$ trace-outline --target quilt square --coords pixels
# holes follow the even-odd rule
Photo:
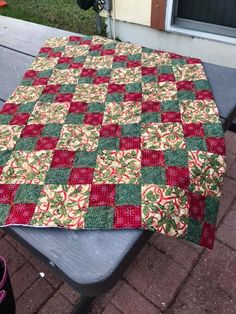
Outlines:
[[[117,124],[109,124],[105,125],[102,125],[102,127],[100,131],[100,136],[103,137],[119,137],[121,133],[121,127]]]
[[[107,56],[87,56],[86,60],[84,64],[84,67],[86,68],[97,69],[95,70],[106,68],[111,68],[112,66],[113,56],[105,55]]]
[[[24,129],[23,129],[21,133],[21,137],[36,137],[40,136],[44,127],[44,125],[38,124],[32,124],[30,125],[26,125]]]
[[[10,121],[10,123],[8,124],[15,125],[24,125],[26,124],[28,119],[30,115],[29,113],[18,113],[14,115]]]
[[[49,84],[77,84],[78,77],[80,76],[81,70],[82,69],[54,69],[52,74],[49,80]]]
[[[116,192],[115,201],[116,205],[140,205],[141,203],[141,185],[135,184],[120,184],[116,186]]]
[[[141,67],[130,68],[126,68],[120,67],[122,68],[116,68],[112,70],[111,75],[111,83],[120,84],[126,84],[138,82],[141,82],[142,78],[141,69]]]
[[[2,173],[0,177],[0,183],[13,184],[43,184],[45,179],[46,174],[50,167],[51,160],[52,156],[52,151],[37,151],[33,152],[17,151],[13,151],[10,158],[3,169]]]
[[[19,185],[15,184],[0,184],[0,204],[11,204],[14,200],[15,195],[17,191]]]
[[[69,109],[69,113],[85,113],[87,111],[88,107],[88,106],[86,102],[71,102],[70,105]]]
[[[114,224],[115,228],[119,229],[120,228],[140,228],[141,226],[141,206],[128,205],[124,205],[122,206],[116,206],[115,211]]]
[[[60,137],[57,146],[58,151],[59,150],[84,151],[94,151],[97,149],[99,138],[99,132],[100,128],[98,126],[88,125],[82,125],[64,124],[62,128]]]
[[[153,82],[149,83],[143,84],[143,100],[146,101],[158,101],[160,102],[165,101],[176,100],[177,98],[177,89],[175,83],[171,82],[164,82],[158,83]]]
[[[179,187],[183,189],[188,189],[189,184],[190,180],[189,176],[189,172],[188,168],[184,167],[168,166],[166,169],[166,176],[167,184],[171,186],[175,186]]]
[[[13,149],[17,141],[20,137],[21,132],[24,127],[25,126],[11,125],[0,125],[0,151],[8,150]]]
[[[151,53],[146,52],[142,52],[142,56],[141,63],[142,61],[142,66],[147,67],[155,67],[167,65],[171,65],[171,61],[169,53],[165,52],[160,53],[156,53],[153,51],[151,51]]]
[[[126,124],[139,123],[141,119],[141,103],[137,102],[129,101],[131,102],[126,102],[118,103],[114,102],[106,103],[106,105],[104,115],[103,124]]]
[[[185,65],[174,66],[173,68],[176,81],[186,81],[205,80],[206,78],[206,76],[204,72],[203,65],[201,64],[183,64]]]
[[[43,137],[39,138],[36,144],[35,149],[36,150],[54,150],[57,144],[58,140],[58,138],[56,137]]]
[[[41,94],[44,87],[42,86],[19,86],[13,93],[7,101],[7,103],[23,104],[31,102],[37,101]]]
[[[93,178],[94,169],[92,168],[73,168],[70,174],[70,175],[68,183],[72,185],[77,184],[92,184]]]
[[[142,186],[142,227],[154,231],[171,236],[178,237],[185,236],[188,225],[189,205],[187,196],[186,192],[182,189],[178,187],[171,187],[167,185],[162,185],[149,184]],[[176,212],[175,208],[179,208]]]
[[[76,229],[84,227],[84,218],[88,205],[91,185],[55,185],[45,185],[42,190],[36,206],[35,211],[30,223],[37,226],[48,226],[53,227],[57,226],[62,227],[66,227],[69,229]]]
[[[89,46],[87,45],[68,45],[66,46],[65,47],[65,51],[64,49],[63,55],[69,57],[73,57],[86,56],[89,50]]]
[[[37,139],[37,137],[23,137],[19,139],[16,144],[14,148],[14,150],[18,150],[21,151],[19,150],[28,151],[33,151],[36,145]]]
[[[20,204],[37,203],[38,198],[42,188],[43,187],[39,185],[29,184],[20,184],[15,196],[14,201],[15,204]]]
[[[75,93],[73,98],[73,102],[75,101],[88,102],[86,103],[97,102],[101,103],[105,102],[106,98],[108,84],[99,84],[95,85],[87,84],[79,84],[81,85],[77,85]]]
[[[93,184],[91,190],[90,198],[89,203],[89,207],[102,206],[109,206],[113,207],[115,203],[115,185],[113,184]]]
[[[173,149],[186,149],[182,127],[180,123],[175,122],[173,123],[152,123],[144,124],[142,127],[141,145],[142,149],[160,150]]]
[[[75,156],[74,163],[74,167],[83,167],[88,168],[92,167],[94,168],[96,164],[97,153],[96,151],[92,152],[87,152],[83,151],[81,152],[77,151]]]
[[[56,65],[58,61],[58,58],[50,58],[36,57],[35,61],[33,62],[31,66],[31,70],[36,71],[43,71],[49,69],[53,69]]]
[[[36,205],[34,204],[13,204],[10,209],[9,214],[5,222],[6,225],[11,224],[16,224],[20,225],[29,224],[30,221],[33,215],[35,208]]]
[[[35,107],[28,121],[28,124],[43,124],[58,123],[62,123],[64,122],[69,109],[70,105],[67,101],[67,103],[48,103],[38,102]]]
[[[102,206],[98,207],[89,207],[86,213],[85,218],[85,227],[88,228],[95,229],[101,228],[110,229],[113,227],[114,213],[114,209],[111,207],[105,206]]]
[[[74,160],[75,156],[75,152],[66,150],[55,150],[53,154],[52,162],[51,163],[51,167],[54,168],[68,168],[72,167]]]
[[[97,159],[94,175],[93,183],[100,184],[139,184],[140,180],[141,156],[141,151],[137,149],[132,149],[125,151],[111,151],[105,150],[98,154]]]
[[[214,196],[218,197],[221,195],[220,186],[223,181],[223,175],[225,171],[225,165],[223,156],[203,151],[188,151],[188,165],[190,176],[190,183],[189,188],[191,192],[200,194],[204,196]]]
[[[147,167],[164,166],[165,164],[164,154],[162,151],[148,150],[142,150],[142,167]]]
[[[118,42],[116,45],[115,54],[119,56],[120,55],[127,55],[132,54],[130,55],[140,54],[142,52],[142,48],[140,46],[131,44],[129,43]]]

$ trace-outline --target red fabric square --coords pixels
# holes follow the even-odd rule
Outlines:
[[[58,92],[61,87],[62,86],[58,84],[56,85],[48,85],[44,88],[43,93],[44,94],[54,94]]]
[[[102,50],[100,49],[102,49],[102,45],[100,44],[94,44],[90,46],[90,51]]]
[[[91,44],[91,40],[85,39],[87,40],[82,40],[80,43],[80,45],[90,45]]]
[[[0,184],[0,203],[7,204],[11,204],[14,200],[15,195],[18,188],[18,185],[16,184]]]
[[[141,61],[137,61],[139,60],[135,61],[128,61],[127,64],[127,68],[138,67],[142,66],[141,65]]]
[[[120,149],[123,150],[136,149],[140,149],[141,142],[141,138],[139,137],[124,137],[120,139]]]
[[[150,101],[146,101],[142,103],[142,112],[159,112],[160,110],[160,102]]]
[[[152,75],[157,75],[157,68],[155,67],[142,67],[142,74],[143,76]]]
[[[207,248],[212,249],[213,247],[215,235],[215,226],[213,224],[205,223],[204,222],[202,229],[202,234],[201,236],[200,245]]]
[[[204,135],[204,130],[202,126],[202,123],[190,123],[188,124],[182,124],[184,136],[187,137],[192,137],[196,136],[203,137]]]
[[[47,85],[47,83],[49,79],[50,78],[47,77],[43,78],[38,78],[34,80],[33,84],[34,86],[41,85]]]
[[[2,173],[3,167],[0,167],[0,176]]]
[[[22,130],[21,135],[21,137],[33,137],[40,136],[41,133],[44,127],[44,125],[34,124],[30,124],[32,125],[26,125],[26,127]]]
[[[73,168],[70,175],[69,179],[68,184],[91,184],[93,179],[94,168]]]
[[[85,113],[87,110],[87,103],[83,102],[71,102],[69,110],[69,113]]]
[[[162,74],[158,76],[158,82],[175,81],[175,77],[174,74]]]
[[[193,64],[200,63],[201,65],[201,60],[196,58],[187,58],[186,60],[188,64]]]
[[[112,83],[108,85],[108,92],[109,94],[114,93],[121,93],[125,92],[125,84],[118,84]]]
[[[71,101],[73,97],[73,93],[65,93],[61,94],[58,94],[56,97],[55,102],[69,102]]]
[[[181,122],[181,116],[179,112],[164,112],[161,114],[161,118],[162,122]]]
[[[51,167],[54,168],[70,168],[73,164],[75,154],[76,153],[72,151],[60,150],[55,150],[53,154],[52,162],[51,163]]]
[[[58,64],[70,63],[74,60],[73,59],[72,57],[61,57],[60,59],[59,57]]]
[[[205,204],[205,197],[201,195],[194,193],[190,193],[188,194],[189,204],[189,216],[194,219],[201,221],[204,219],[205,211],[204,212]]]
[[[55,148],[57,144],[58,138],[54,137],[41,137],[43,138],[39,138],[36,144],[36,150],[51,150],[55,149]]]
[[[115,185],[113,184],[93,184],[91,189],[89,206],[91,207],[96,206],[114,206],[115,200]]]
[[[127,60],[127,56],[125,55],[120,55],[118,56],[114,56],[113,61],[114,62],[126,62]]]
[[[113,49],[106,49],[102,51],[101,56],[108,55],[114,55],[115,54],[115,50]]]
[[[96,77],[94,80],[94,84],[96,84],[109,83],[110,79],[110,77],[106,76],[99,76],[101,77]]]
[[[25,113],[18,113],[14,116],[13,117],[10,122],[11,125],[22,125],[26,124],[28,119],[30,115],[31,114]]]
[[[84,123],[87,124],[94,125],[98,125],[102,124],[103,118],[103,114],[101,113],[87,113],[86,115],[85,113]]]
[[[69,65],[69,68],[78,69],[78,68],[82,68],[83,67],[83,63],[73,63]]]
[[[3,114],[14,114],[17,110],[18,109],[18,105],[13,103],[5,103],[3,107],[1,108],[0,113]]]
[[[50,58],[56,58],[61,57],[62,53],[63,52],[51,52],[49,55]]]
[[[74,42],[79,41],[83,38],[82,37],[76,36],[70,36],[69,39],[69,41],[76,41]]]
[[[103,137],[119,137],[121,133],[121,127],[117,124],[111,124],[109,125],[104,125],[101,127],[100,136]]]
[[[35,210],[36,204],[13,204],[10,209],[9,215],[8,216],[5,222],[6,226],[8,224],[28,224],[30,221],[33,215]]]
[[[164,166],[165,164],[164,154],[162,151],[148,150],[143,150],[142,152],[142,156],[141,163],[143,167],[148,166]]]
[[[225,142],[224,138],[208,137],[207,136],[206,141],[207,147],[209,152],[217,154],[224,155],[226,154],[225,146]]]
[[[24,75],[24,79],[35,78],[36,78],[38,72],[33,70],[28,70]]]
[[[194,85],[192,81],[178,81],[180,82],[176,82],[177,89],[178,91],[183,90],[192,90],[194,89]]]
[[[213,100],[214,98],[214,97],[211,91],[207,90],[199,90],[201,91],[197,91],[196,94],[196,99],[199,100]]]
[[[184,58],[180,55],[173,53],[171,53],[169,54],[171,59],[181,59]]]
[[[50,47],[42,47],[39,52],[40,53],[50,53],[52,50],[52,48]]]
[[[124,97],[124,101],[132,101],[141,102],[142,100],[142,93],[137,93],[133,92],[135,93],[126,93]]]
[[[167,184],[173,186],[177,186],[184,189],[187,189],[189,185],[189,171],[187,168],[181,167],[169,166],[168,168],[167,166],[166,172]]]
[[[141,226],[141,206],[128,205],[124,205],[122,206],[116,206],[115,211],[114,224],[115,228],[140,228]]]
[[[96,74],[96,70],[92,69],[90,69],[84,68],[84,70],[83,68],[80,76],[83,77],[92,77]]]

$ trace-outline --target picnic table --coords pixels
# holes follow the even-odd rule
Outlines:
[[[83,312],[83,306],[87,306],[93,297],[108,291],[117,281],[125,269],[131,262],[142,246],[152,233],[148,231],[138,230],[89,231],[83,230],[74,231],[62,229],[18,227],[9,227],[6,231],[13,235],[18,241],[32,250],[50,266],[59,271],[74,288],[86,297],[82,298],[76,310]],[[74,33],[1,16],[0,19],[0,61],[1,78],[0,93],[0,106],[4,103],[18,84],[24,73],[32,62],[39,49],[47,38],[52,37],[78,35]],[[211,64],[203,63],[210,82],[223,123],[226,128],[231,124],[233,117],[236,94],[234,84],[236,80],[236,70]]]

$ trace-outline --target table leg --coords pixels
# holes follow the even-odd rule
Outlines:
[[[79,301],[75,306],[71,314],[88,314],[90,310],[91,305],[95,297],[93,297],[81,296],[80,300]]]

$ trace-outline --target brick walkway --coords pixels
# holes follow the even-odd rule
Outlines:
[[[235,278],[236,272],[236,133],[226,132],[227,148],[227,174],[223,188],[223,195],[220,208],[215,246],[212,251],[202,249],[182,241],[168,238],[157,234],[153,235],[133,263],[113,289],[107,294],[96,299],[93,305],[91,313],[117,314],[122,313],[133,314],[175,313],[186,314],[219,313],[224,314],[236,313],[236,282]],[[0,233],[0,252],[7,260],[11,277],[16,300],[17,314],[29,314],[33,313],[60,314],[70,313],[80,296],[54,273],[27,250],[20,245],[7,234]],[[38,272],[45,272],[45,277],[41,278]]]

